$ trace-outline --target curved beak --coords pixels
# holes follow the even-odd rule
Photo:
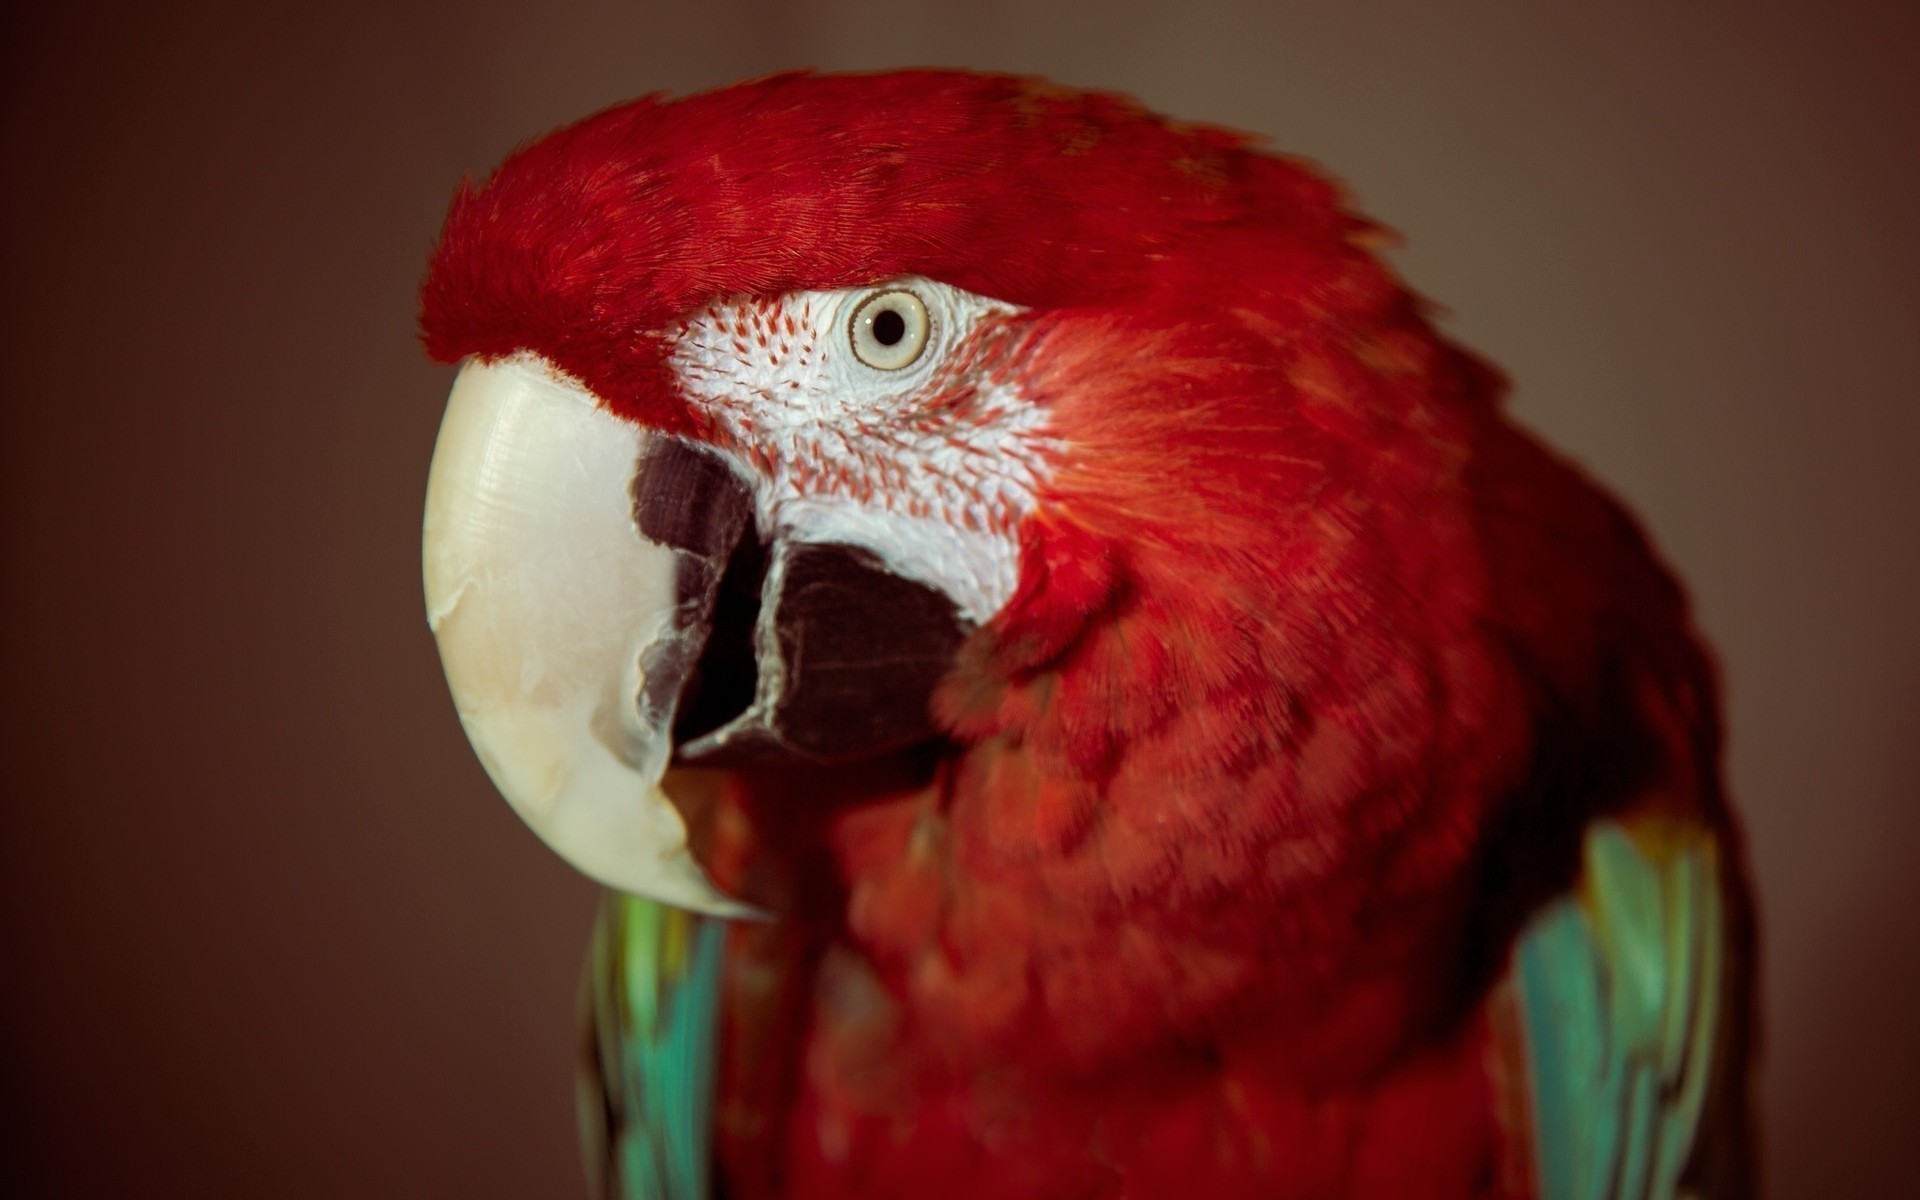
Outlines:
[[[716,889],[690,850],[686,821],[661,784],[670,765],[838,764],[885,753],[936,736],[925,703],[968,629],[950,596],[891,571],[879,555],[851,545],[810,541],[776,526],[763,544],[752,485],[736,461],[711,447],[622,421],[538,356],[525,354],[492,363],[468,362],[455,379],[428,478],[423,570],[429,619],[461,722],[491,779],[528,824],[569,863],[608,886],[695,910],[736,917],[759,911]]]
[[[424,532],[424,576],[428,615],[462,725],[493,782],[541,838],[584,873],[612,887],[712,914],[744,915],[754,910],[718,892],[688,851],[686,823],[660,786],[671,757],[674,688],[690,667],[705,636],[704,612],[678,602],[682,575],[706,569],[697,555],[643,537],[629,492],[651,434],[605,413],[588,393],[527,355],[488,364],[468,362],[456,378],[441,426],[429,477]]]

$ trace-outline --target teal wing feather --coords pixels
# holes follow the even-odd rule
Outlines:
[[[585,1057],[580,1083],[579,1112],[587,1170],[600,1196],[613,1200],[709,1200],[724,922],[628,895],[608,893],[593,938],[582,997]]]
[[[1601,821],[1587,833],[1581,888],[1535,915],[1516,946],[1513,982],[1525,1055],[1537,1194],[1544,1200],[1656,1200],[1685,1195],[1684,1177],[1700,1138],[1711,1080],[1724,1056],[1716,1051],[1729,1015],[1729,927],[1716,842],[1706,830],[1690,830],[1649,852],[1618,822]]]

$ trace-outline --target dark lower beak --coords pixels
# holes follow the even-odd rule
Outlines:
[[[649,704],[673,706],[674,763],[722,768],[787,760],[832,766],[894,751],[936,737],[927,701],[969,629],[945,594],[890,572],[864,548],[796,540],[779,534],[762,542],[752,519],[753,502],[747,483],[716,451],[674,438],[650,441],[634,482],[635,521],[648,539],[683,551],[680,584],[684,618],[709,630],[691,669],[649,671],[648,678],[675,694],[649,696]]]

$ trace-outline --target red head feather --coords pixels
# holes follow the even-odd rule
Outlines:
[[[1327,280],[1325,254],[1368,226],[1340,209],[1337,188],[1297,163],[1248,152],[1242,135],[1170,123],[1117,96],[1069,91],[1020,77],[919,71],[869,76],[786,75],[675,101],[652,96],[607,110],[519,150],[480,187],[464,187],[451,208],[422,293],[422,327],[428,351],[440,361],[534,349],[584,381],[620,412],[673,427],[685,420],[661,377],[657,337],[687,312],[720,297],[851,286],[917,273],[1020,305],[1041,308],[1125,303],[1144,295],[1197,306],[1243,305],[1285,320],[1298,306],[1351,303],[1352,282]],[[1377,300],[1393,290],[1377,276],[1366,289]]]

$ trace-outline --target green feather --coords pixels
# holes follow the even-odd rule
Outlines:
[[[1721,1005],[1726,932],[1720,900],[1715,845],[1703,830],[1657,858],[1644,851],[1621,825],[1607,820],[1596,824],[1586,838],[1583,889],[1536,914],[1516,947],[1515,982],[1527,1054],[1538,1191],[1543,1200],[1667,1200],[1675,1195],[1699,1130]]]
[[[608,893],[593,939],[581,1003],[587,1054],[579,1104],[586,1165],[600,1195],[611,1200],[709,1200],[719,991],[724,922],[625,894]]]

